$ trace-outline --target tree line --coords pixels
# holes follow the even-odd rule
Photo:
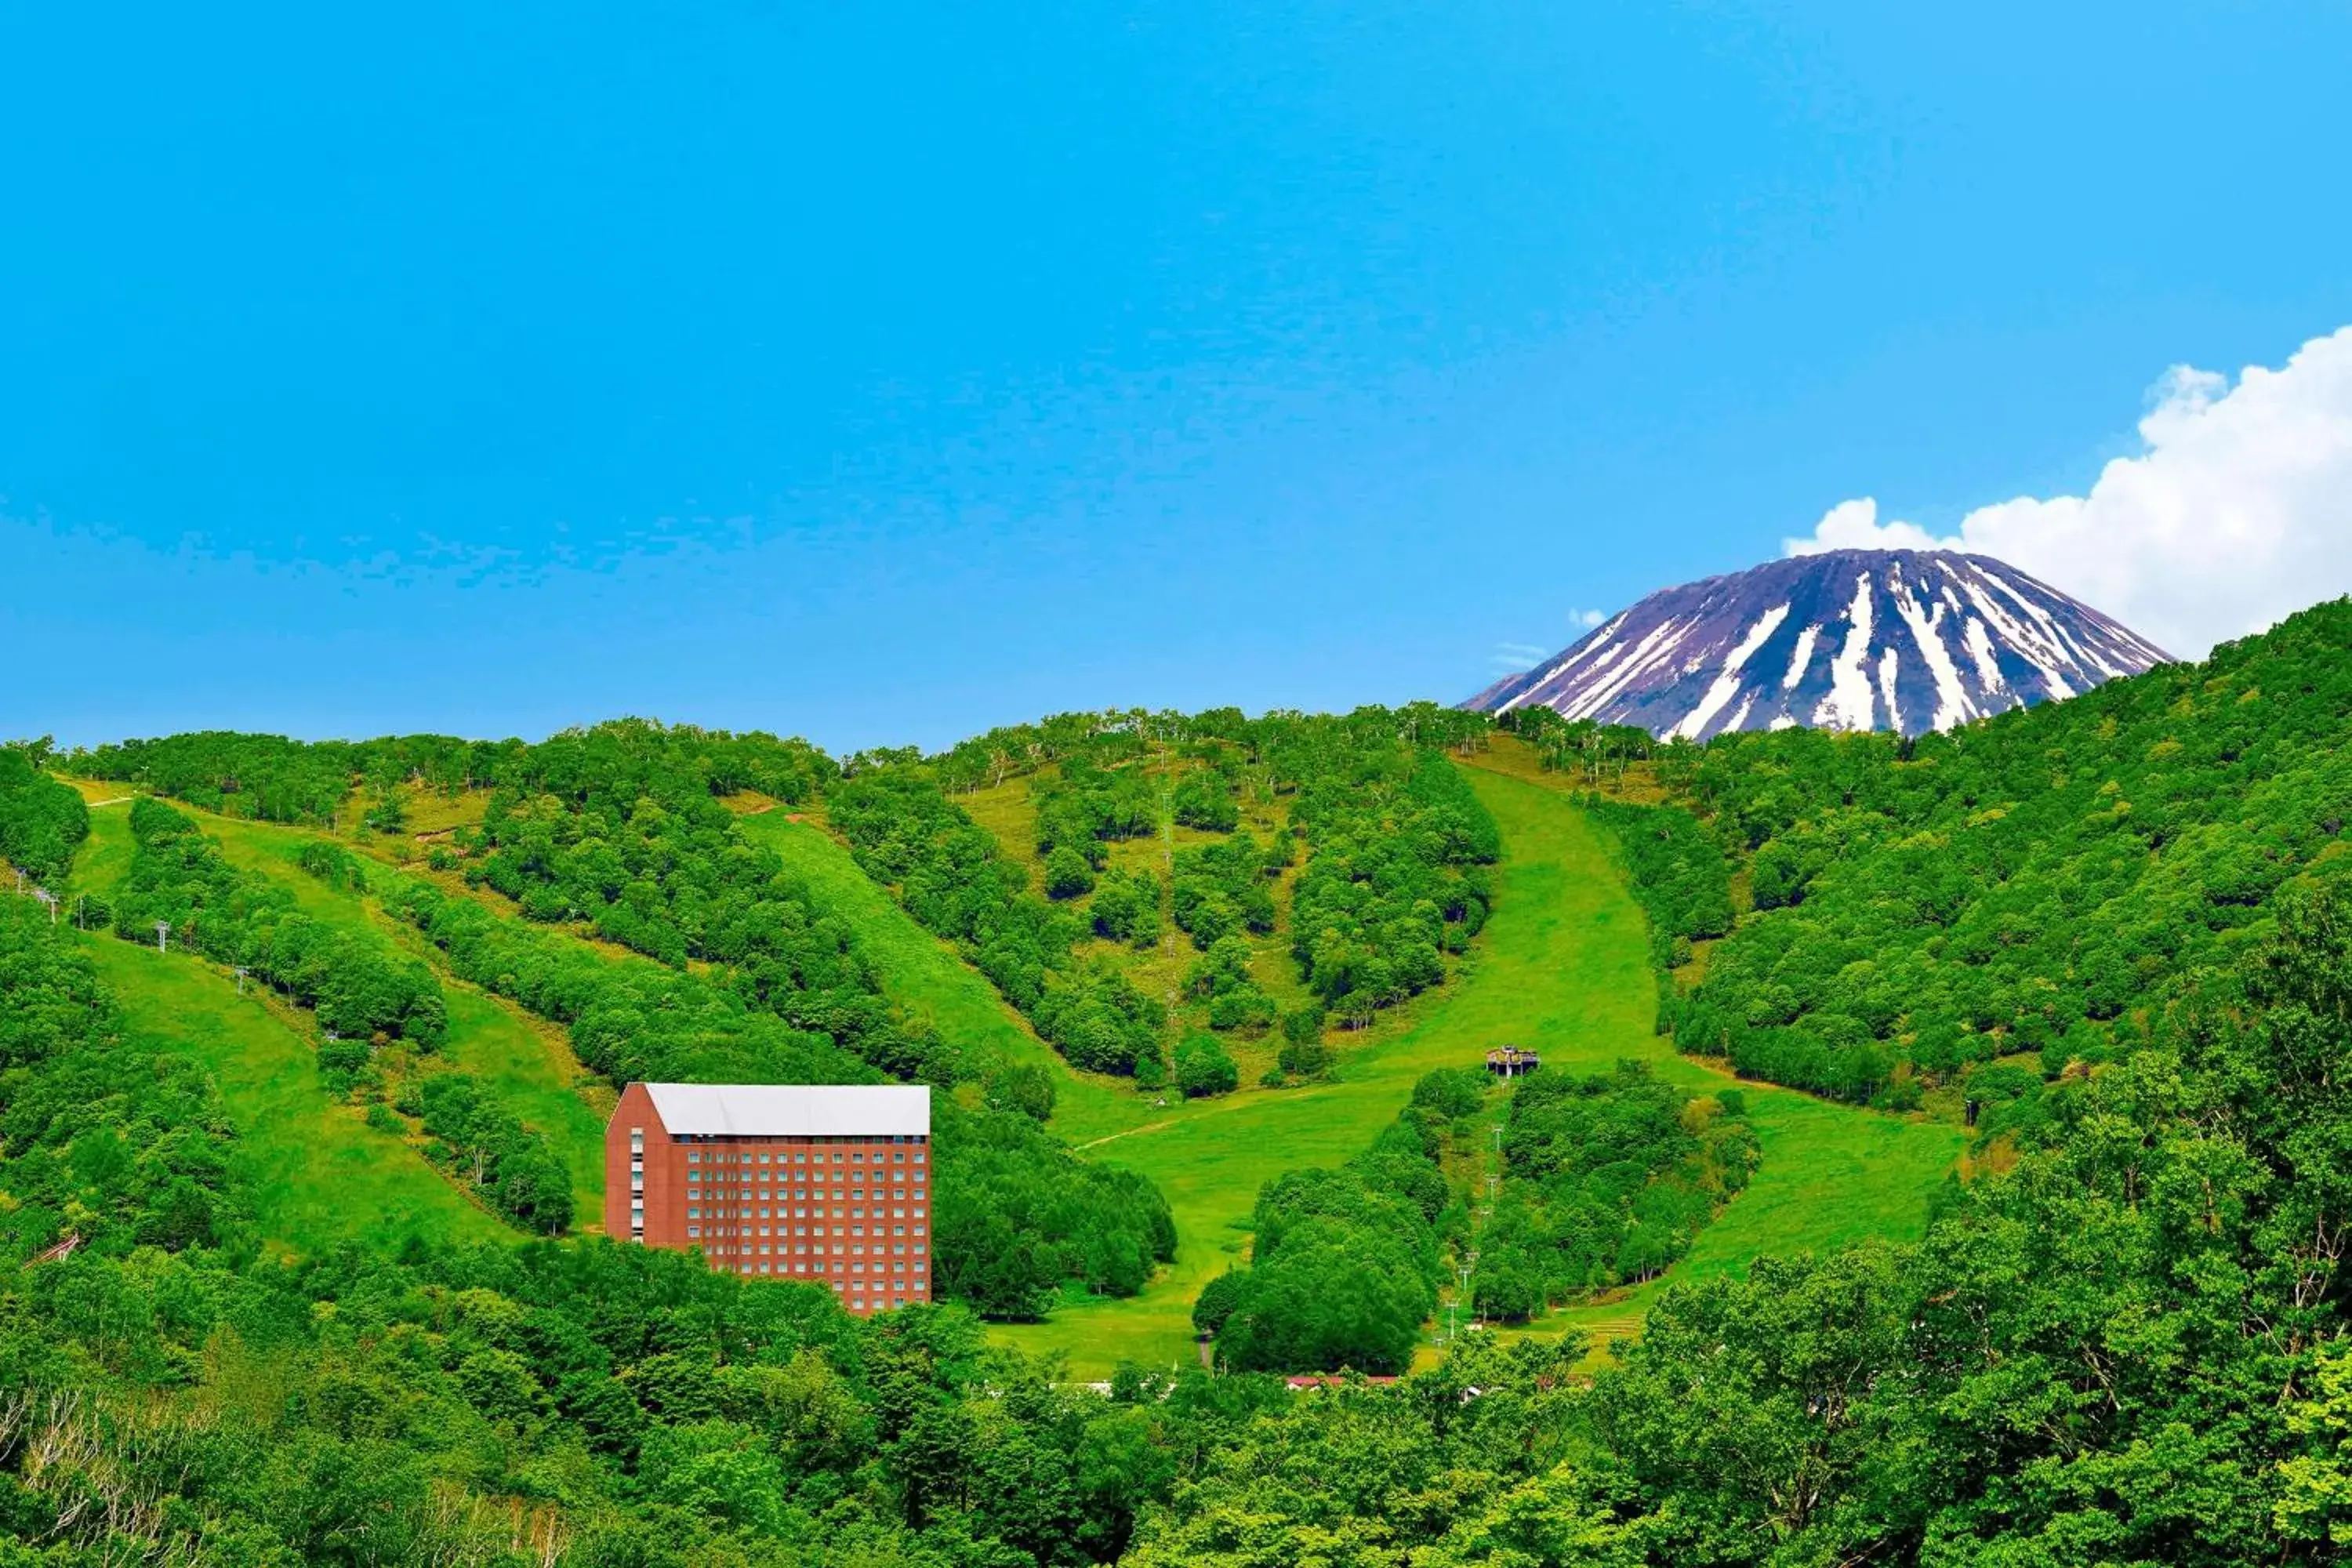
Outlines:
[[[62,884],[74,853],[89,830],[87,807],[78,792],[52,779],[43,765],[47,745],[0,744],[0,858],[38,885]]]

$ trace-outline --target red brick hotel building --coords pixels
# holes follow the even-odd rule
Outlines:
[[[743,1276],[827,1284],[851,1310],[861,1314],[930,1300],[929,1089],[924,1087],[632,1084],[624,1092],[607,1129],[606,1234],[648,1246],[701,1250],[711,1267]]]

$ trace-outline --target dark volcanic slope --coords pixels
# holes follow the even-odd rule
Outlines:
[[[1538,703],[1564,714],[1701,739],[1727,731],[1811,726],[1923,732],[2043,700],[2065,698],[2116,676],[2138,673],[2170,657],[2115,621],[1999,561],[1959,552],[1848,550],[1788,559],[1653,594],[1547,662],[1483,690],[1465,706],[1492,712]]]

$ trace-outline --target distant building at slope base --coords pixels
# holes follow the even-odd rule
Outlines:
[[[712,1268],[744,1277],[826,1284],[852,1312],[861,1314],[931,1300],[929,1090],[924,1087],[630,1084],[621,1098],[607,1129],[605,1227],[616,1240],[701,1252]]]

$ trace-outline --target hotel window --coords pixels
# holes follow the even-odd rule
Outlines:
[[[689,1237],[698,1237],[700,1234],[700,1228],[698,1225],[689,1224],[686,1230]]]

